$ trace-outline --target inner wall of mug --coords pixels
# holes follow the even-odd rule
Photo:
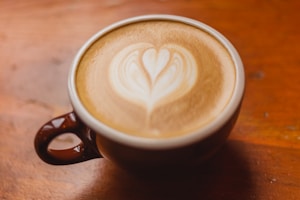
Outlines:
[[[83,121],[90,127],[99,134],[112,140],[130,146],[151,149],[164,149],[182,146],[201,140],[212,134],[226,123],[237,109],[242,98],[244,87],[244,74],[242,62],[236,50],[228,40],[218,32],[212,28],[200,22],[187,18],[170,15],[146,15],[132,18],[118,22],[105,28],[92,37],[79,51],[74,60],[69,76],[69,94],[74,110]],[[205,31],[211,35],[221,43],[228,50],[235,65],[235,79],[236,77],[235,86],[230,101],[220,115],[210,123],[195,132],[186,134],[182,136],[165,139],[159,139],[138,137],[125,134],[106,125],[98,120],[89,113],[81,101],[77,92],[76,83],[76,76],[78,64],[88,48],[103,35],[119,27],[125,26],[132,23],[143,21],[150,21],[152,20],[163,20],[180,22],[186,24],[191,25]]]

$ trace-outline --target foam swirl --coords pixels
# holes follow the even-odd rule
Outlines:
[[[158,48],[149,43],[137,43],[126,47],[117,53],[113,58],[109,68],[110,83],[114,91],[123,98],[131,102],[145,107],[150,113],[155,107],[169,103],[185,95],[193,86],[196,82],[198,73],[195,58],[189,51],[181,46],[174,44],[166,44]]]

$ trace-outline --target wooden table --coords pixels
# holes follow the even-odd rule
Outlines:
[[[226,1],[220,0],[207,1],[189,0],[114,0],[62,1],[42,0],[13,1],[3,0],[0,3],[0,177],[0,199],[54,199],[180,199],[227,199],[250,200],[255,199],[266,200],[270,199],[287,200],[300,199],[300,44],[300,4],[298,0],[283,1],[231,0]],[[247,81],[245,97],[240,117],[228,141],[216,156],[192,173],[184,173],[171,177],[141,178],[132,176],[103,159],[97,159],[78,164],[65,166],[54,166],[46,164],[37,157],[33,147],[33,139],[38,128],[45,122],[53,117],[71,110],[67,92],[67,74],[73,58],[80,47],[88,38],[103,27],[123,18],[150,13],[163,13],[181,15],[197,19],[212,26],[224,34],[237,48],[244,62]]]

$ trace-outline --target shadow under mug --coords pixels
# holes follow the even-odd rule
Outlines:
[[[211,156],[223,145],[227,138],[237,119],[242,101],[244,89],[244,71],[242,62],[237,52],[230,42],[222,35],[214,29],[198,21],[184,17],[169,15],[147,15],[127,19],[109,26],[96,34],[81,48],[74,60],[69,76],[69,95],[74,111],[53,119],[43,125],[37,133],[34,141],[35,149],[39,157],[48,164],[61,165],[72,164],[85,161],[96,158],[106,158],[121,167],[132,170],[157,169],[163,169],[187,167],[197,165]],[[93,42],[103,35],[116,28],[135,22],[151,20],[160,19],[180,22],[189,24],[206,31],[212,35],[226,47],[231,56],[235,66],[236,78],[235,86],[232,97],[224,110],[217,119],[197,132],[192,134],[168,139],[152,139],[130,136],[106,126],[91,115],[85,108],[79,98],[76,89],[75,76],[77,67],[81,57]],[[58,136],[67,133],[74,133],[82,142],[70,149],[65,149],[57,150],[49,148],[50,143]]]

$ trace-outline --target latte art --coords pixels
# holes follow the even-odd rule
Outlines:
[[[103,34],[86,50],[79,63],[76,74],[76,87],[80,100],[88,112],[96,119],[107,126],[128,135],[150,138],[163,138],[176,137],[194,132],[213,121],[226,106],[230,99],[235,85],[235,71],[234,64],[226,48],[210,34],[197,27],[179,22],[164,20],[153,20],[133,23],[121,26]]]
[[[197,67],[195,59],[191,53],[184,48],[174,44],[167,44],[159,48],[155,48],[151,43],[138,43],[137,44],[133,44],[121,50],[113,59],[110,65],[109,75],[109,79],[114,90],[117,93],[123,98],[145,107],[150,113],[155,107],[177,99],[186,94],[193,86],[196,82],[197,78]]]

